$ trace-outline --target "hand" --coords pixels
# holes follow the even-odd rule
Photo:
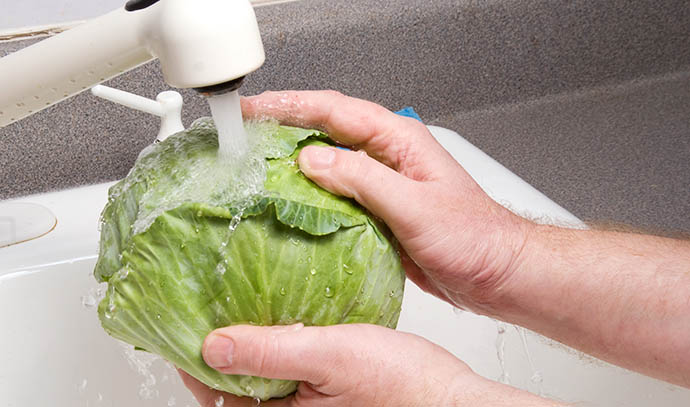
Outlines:
[[[473,373],[465,364],[443,349],[420,337],[373,325],[341,325],[325,327],[304,327],[299,324],[291,326],[259,327],[253,326],[234,326],[216,330],[207,337],[203,349],[203,356],[208,365],[223,373],[249,375],[280,379],[301,380],[297,392],[287,398],[261,402],[261,407],[330,407],[365,406],[388,407],[423,406],[507,406],[524,405],[535,406],[556,404],[516,389],[488,381]],[[210,389],[184,372],[180,372],[184,382],[203,407],[214,407],[222,395],[225,407],[256,406],[253,400]]]
[[[353,198],[386,222],[404,249],[403,264],[409,277],[421,288],[457,306],[493,315],[491,306],[503,289],[519,261],[519,256],[532,223],[513,214],[489,198],[467,173],[436,141],[425,126],[416,120],[399,116],[376,104],[327,91],[323,92],[271,92],[241,100],[243,112],[247,119],[274,118],[284,124],[324,130],[336,141],[357,151],[345,151],[332,148],[306,147],[299,156],[300,169],[311,179],[324,188],[338,194]]]

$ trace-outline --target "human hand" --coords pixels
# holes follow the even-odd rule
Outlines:
[[[246,119],[275,118],[283,124],[324,130],[336,141],[357,151],[345,151],[333,148],[307,147],[300,153],[299,164],[303,173],[324,188],[338,194],[353,198],[387,223],[404,250],[402,260],[408,276],[421,288],[457,306],[493,315],[492,304],[502,292],[520,260],[520,253],[532,223],[513,214],[489,198],[471,177],[436,141],[425,126],[416,120],[399,116],[378,105],[329,91],[310,91],[306,92],[270,92],[242,99],[242,109]]]
[[[420,406],[509,406],[523,405],[538,406],[555,404],[522,391],[486,380],[475,374],[465,364],[443,349],[420,337],[374,325],[340,325],[325,327],[304,327],[299,324],[290,326],[261,327],[253,326],[234,326],[216,330],[207,337],[203,349],[203,356],[208,365],[223,373],[249,375],[279,379],[300,380],[297,392],[285,398],[261,402],[261,407],[329,407],[366,406],[389,407]],[[254,400],[210,389],[184,372],[180,372],[184,382],[203,407],[225,407],[256,406]]]

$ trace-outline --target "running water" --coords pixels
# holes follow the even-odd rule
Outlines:
[[[542,387],[543,378],[540,372],[536,369],[533,361],[528,347],[525,328],[515,326],[515,327],[519,334],[522,342],[523,348],[527,358],[531,373],[530,379],[537,387],[537,394],[542,397],[543,394],[543,385]]]
[[[507,324],[501,321],[496,321],[497,328],[496,347],[497,356],[499,363],[501,373],[497,380],[501,383],[506,384],[510,384],[510,381],[508,373],[506,369],[505,360],[505,340],[506,328]]]
[[[223,94],[212,96],[207,99],[209,104],[214,122],[218,132],[219,151],[218,149],[219,158],[233,162],[241,160],[249,152],[249,146],[247,134],[244,127],[239,94],[237,90]]]

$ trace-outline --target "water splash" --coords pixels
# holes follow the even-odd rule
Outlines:
[[[543,378],[540,372],[536,369],[528,347],[526,333],[526,329],[515,325],[516,330],[518,331],[525,354],[527,358],[531,374],[530,380],[537,385],[537,394],[542,397],[543,394]]]
[[[90,308],[94,307],[97,303],[97,301],[95,297],[89,294],[86,295],[81,297],[81,301],[82,305],[86,308]]]
[[[83,307],[88,308],[92,308],[96,306],[105,296],[104,291],[102,287],[96,287],[98,288],[93,288],[88,291],[85,295],[81,296],[81,303]]]
[[[120,343],[123,348],[125,357],[130,367],[138,373],[139,375],[144,377],[144,382],[140,384],[139,393],[140,399],[149,400],[159,397],[159,390],[156,388],[157,380],[152,370],[152,364],[161,358],[152,354],[147,354],[137,353],[132,346],[124,343]]]
[[[224,405],[224,401],[225,401],[223,396],[219,396],[215,401],[215,407],[223,407]]]
[[[496,346],[496,350],[500,368],[501,372],[500,376],[498,377],[497,381],[504,384],[510,384],[509,374],[506,369],[505,362],[505,337],[507,324],[501,321],[496,321],[497,329]]]
[[[84,378],[78,387],[79,394],[84,395],[86,391],[88,384],[88,380],[85,378]]]
[[[189,202],[205,203],[211,206],[226,206],[231,202],[233,207],[239,207],[243,203],[251,201],[262,193],[266,170],[265,147],[273,133],[265,123],[247,122],[246,130],[250,137],[248,151],[241,155],[229,157],[219,152],[221,140],[211,118],[201,118],[193,123],[185,132],[172,136],[164,142],[154,146],[154,151],[138,160],[123,184],[112,190],[111,201],[126,190],[153,182],[157,183],[161,187],[146,190],[141,199],[139,209],[132,230],[133,234],[138,234],[144,231],[164,212]],[[231,221],[231,229],[237,226],[242,217],[238,216]],[[208,154],[218,155],[213,159],[209,159]]]

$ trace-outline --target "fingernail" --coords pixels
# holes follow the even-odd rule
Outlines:
[[[204,350],[204,359],[209,366],[216,369],[229,367],[232,363],[232,358],[234,347],[234,342],[229,338],[218,335],[214,335]]]
[[[319,170],[323,170],[332,167],[335,160],[336,154],[333,149],[329,148],[310,146],[303,150],[300,155],[300,162],[304,167],[306,164],[306,169]]]

